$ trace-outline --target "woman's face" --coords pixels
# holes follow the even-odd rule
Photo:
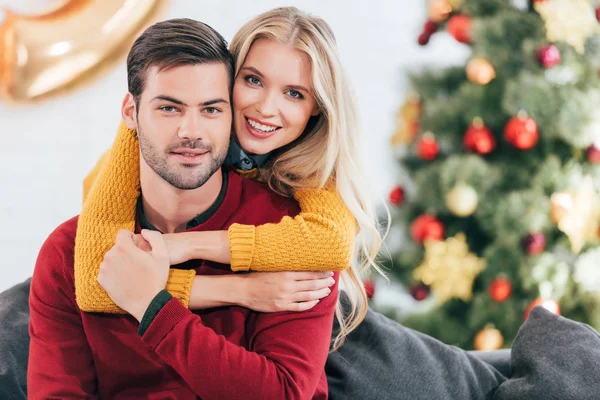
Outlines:
[[[311,116],[318,115],[318,108],[313,94],[310,57],[289,45],[283,45],[269,39],[259,39],[253,43],[235,81],[233,92],[234,120],[234,129],[241,147],[246,151],[253,154],[264,154],[291,143],[302,134]]]

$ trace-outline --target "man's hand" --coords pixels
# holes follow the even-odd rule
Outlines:
[[[98,282],[106,291],[110,297],[117,305],[140,321],[152,300],[166,285],[169,273],[169,254],[161,233],[143,229],[141,234],[150,247],[148,251],[140,249],[134,242],[134,234],[126,230],[120,230],[117,235],[116,244],[106,253],[103,261],[100,266]]]

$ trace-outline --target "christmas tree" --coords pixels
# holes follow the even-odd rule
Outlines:
[[[393,237],[403,233],[402,247],[393,252],[388,269],[410,289],[419,310],[406,318],[397,312],[394,316],[408,326],[421,330],[443,341],[466,348],[489,349],[509,346],[533,305],[541,305],[564,316],[600,328],[600,254],[598,190],[600,179],[600,0],[431,0],[428,5],[429,16],[418,42],[424,46],[436,32],[445,31],[473,50],[465,66],[422,72],[411,77],[412,93],[398,112],[397,129],[392,138],[402,169],[410,179],[400,179],[390,195]]]

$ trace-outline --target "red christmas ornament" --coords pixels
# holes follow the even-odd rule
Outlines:
[[[422,301],[428,298],[429,296],[430,290],[428,286],[423,283],[418,283],[420,284],[414,285],[410,288],[410,293],[414,299],[418,301]]]
[[[525,312],[525,319],[527,319],[532,309],[537,306],[541,306],[554,314],[560,315],[560,308],[558,303],[555,300],[537,298],[537,299],[530,303]]]
[[[541,253],[545,250],[546,239],[544,234],[540,232],[536,233],[532,233],[523,238],[522,243],[521,243],[524,250],[528,255],[536,255]]]
[[[496,143],[493,134],[483,123],[482,118],[475,118],[472,125],[467,130],[463,140],[465,148],[470,151],[474,151],[480,154],[489,154],[495,147]]]
[[[399,206],[403,203],[405,198],[405,194],[403,188],[398,185],[394,187],[390,193],[389,198],[390,203],[395,206]]]
[[[488,292],[491,299],[499,303],[506,301],[510,297],[512,290],[512,284],[507,278],[499,277],[494,279],[491,283],[488,288]]]
[[[600,164],[600,148],[596,147],[593,143],[586,151],[587,157],[589,162],[595,164]]]
[[[600,6],[595,9],[595,14],[598,21],[600,22]]]
[[[453,15],[449,20],[446,27],[448,32],[459,42],[467,44],[471,42],[472,38],[472,22],[471,18],[465,15]]]
[[[423,214],[414,220],[411,226],[411,235],[414,241],[418,243],[422,243],[426,240],[441,240],[444,236],[444,225],[434,216],[430,214]]]
[[[432,34],[436,32],[438,30],[439,26],[437,23],[431,20],[427,20],[424,25],[423,29],[423,33]]]
[[[505,140],[517,148],[523,150],[531,149],[537,143],[539,135],[538,134],[538,127],[534,119],[528,117],[523,113],[519,113],[519,115],[510,119],[505,128]]]
[[[539,48],[537,52],[537,56],[538,60],[543,67],[548,69],[553,67],[561,63],[561,57],[559,49],[555,45],[551,44],[549,45],[545,45]]]
[[[375,285],[373,281],[371,280],[367,280],[363,282],[363,283],[367,297],[369,298],[367,299],[372,299],[374,295],[375,291]]]
[[[432,35],[424,32],[420,34],[418,38],[418,43],[420,46],[424,46],[428,44],[431,36]]]
[[[419,157],[425,160],[432,160],[436,158],[440,150],[439,145],[435,139],[432,133],[429,132],[424,134],[417,142],[417,153]]]

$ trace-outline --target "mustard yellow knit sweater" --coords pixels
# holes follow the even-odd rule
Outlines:
[[[268,224],[257,226],[234,224],[229,228],[228,233],[231,255],[231,267],[233,271],[332,270],[342,270],[350,266],[356,232],[356,221],[333,188],[319,189],[299,189],[294,195],[300,206],[302,212],[294,218],[285,217],[277,224]],[[79,218],[75,244],[75,286],[77,303],[81,310],[91,312],[124,313],[110,298],[97,281],[98,272],[105,253],[114,245],[117,232],[121,229],[134,230],[136,203],[140,193],[139,168],[139,146],[136,133],[121,123],[112,148],[100,159],[95,167],[84,180],[84,204]],[[195,270],[183,270],[171,268],[166,289],[188,307]]]

